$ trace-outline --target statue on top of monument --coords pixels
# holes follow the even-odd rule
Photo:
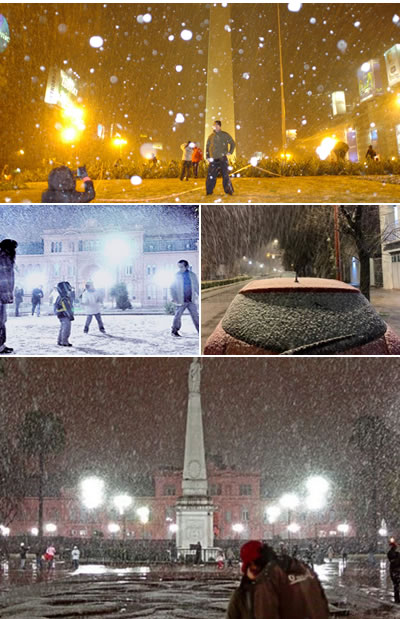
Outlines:
[[[189,373],[189,392],[193,392],[200,393],[200,383],[201,365],[198,357],[194,357],[192,362],[190,366]]]

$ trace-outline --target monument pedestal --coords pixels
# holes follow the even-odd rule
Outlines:
[[[202,559],[207,561],[214,556],[216,550],[213,546],[214,533],[213,532],[213,514],[216,508],[213,505],[210,498],[206,496],[183,496],[178,499],[176,505],[176,523],[178,527],[176,540],[178,555],[194,554],[194,550],[189,550],[200,541],[202,548]]]

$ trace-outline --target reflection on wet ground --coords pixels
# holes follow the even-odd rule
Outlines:
[[[56,567],[49,570],[38,570],[33,562],[28,564],[26,570],[19,570],[4,563],[0,575],[0,616],[37,617],[54,617],[65,607],[65,617],[88,616],[107,611],[107,617],[118,617],[120,612],[135,613],[128,616],[142,616],[151,613],[154,618],[178,617],[220,619],[221,611],[225,610],[232,591],[239,583],[240,575],[238,567],[218,571],[215,566],[189,567],[174,565],[114,567],[104,565],[86,564],[73,572],[68,563],[57,562]],[[315,568],[331,602],[348,605],[354,612],[379,612],[384,608],[392,608],[393,591],[386,561],[370,563],[366,560],[350,561],[345,567],[341,561],[328,562]]]

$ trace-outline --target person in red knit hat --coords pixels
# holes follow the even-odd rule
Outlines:
[[[329,615],[328,603],[321,585],[315,573],[303,563],[289,556],[279,559],[271,547],[256,540],[251,540],[242,546],[240,551],[241,569],[243,575],[239,588],[233,593],[227,610],[226,619],[283,619],[328,619]]]

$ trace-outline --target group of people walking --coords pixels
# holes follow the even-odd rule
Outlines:
[[[48,570],[55,567],[56,548],[52,542],[46,548],[45,552],[40,551],[38,548],[35,553],[36,561],[36,567],[41,570],[46,566]],[[27,555],[31,549],[23,541],[20,545],[19,553],[20,561],[20,569],[25,571],[26,567]],[[80,553],[78,546],[74,545],[71,551],[71,564],[73,569],[75,570],[79,569]]]

